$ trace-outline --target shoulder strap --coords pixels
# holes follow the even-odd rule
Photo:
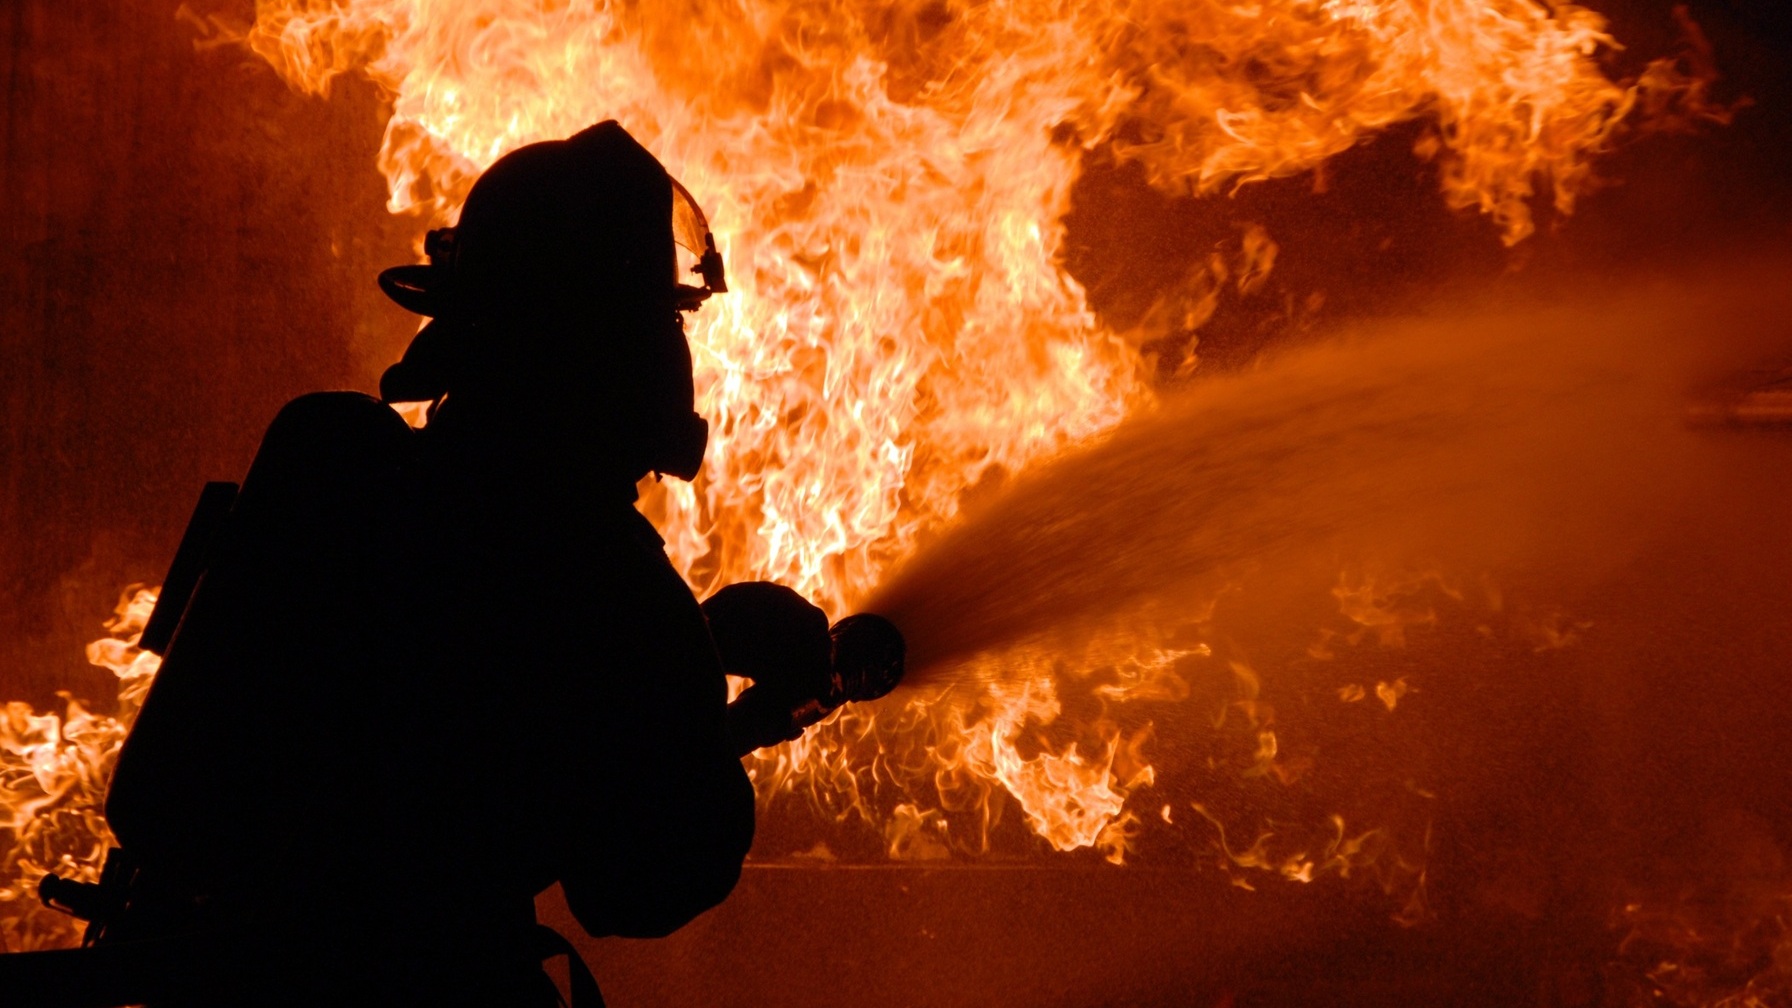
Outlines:
[[[541,959],[545,960],[564,955],[568,960],[569,984],[571,997],[568,1008],[604,1008],[604,1001],[597,982],[575,947],[561,933],[543,923],[535,926],[535,939],[537,951]]]

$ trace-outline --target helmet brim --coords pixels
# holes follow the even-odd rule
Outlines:
[[[379,273],[378,282],[381,290],[393,301],[410,312],[433,318],[442,314],[446,296],[443,272],[423,263],[391,267]]]

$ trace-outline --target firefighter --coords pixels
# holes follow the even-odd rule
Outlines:
[[[722,900],[734,886],[753,833],[753,793],[728,734],[724,678],[704,616],[635,503],[637,482],[651,474],[691,479],[700,467],[708,428],[693,410],[692,363],[680,316],[726,285],[702,212],[657,160],[613,121],[566,139],[528,145],[501,158],[472,187],[457,226],[430,234],[428,264],[388,269],[380,284],[403,307],[432,319],[381,381],[382,400],[354,393],[318,393],[290,403],[272,425],[117,766],[106,812],[144,895],[108,929],[119,942],[184,932],[203,936],[203,974],[165,1004],[551,1005],[556,997],[539,966],[543,954],[566,947],[535,925],[533,897],[558,881],[574,916],[591,935],[664,936]],[[807,661],[826,650],[826,620],[802,616],[774,634]],[[385,402],[431,402],[428,425],[412,431]]]

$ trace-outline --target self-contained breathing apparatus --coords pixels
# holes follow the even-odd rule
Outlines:
[[[618,401],[619,442],[640,450],[624,459],[630,481],[649,472],[693,480],[702,466],[709,426],[695,411],[690,358],[678,317],[728,289],[721,252],[697,201],[613,121],[563,140],[530,145],[503,157],[474,184],[457,225],[428,233],[425,263],[395,267],[380,274],[379,286],[398,304],[430,319],[380,381],[381,401],[433,403],[432,409],[511,363],[534,375],[551,375],[563,346],[530,347],[530,321],[574,319],[592,303],[619,304],[623,322],[590,337],[611,342],[573,355],[614,369],[592,385]],[[387,492],[415,434],[378,400],[353,393],[320,393],[294,400],[275,420],[243,484],[207,484],[140,643],[168,659],[144,711],[176,694],[192,698],[193,685],[179,681],[195,661],[214,677],[246,648],[217,640],[265,632],[245,624],[250,603],[220,606],[217,601],[249,583],[270,594],[291,565],[311,564],[297,584],[327,589],[328,564],[378,549],[379,521],[361,521]],[[134,822],[159,795],[139,783],[127,808],[115,807],[132,746],[128,740],[108,808],[124,849],[113,849],[97,884],[47,875],[38,892],[45,903],[89,922],[82,951],[0,956],[0,986],[9,1005],[186,1004],[216,950],[250,948],[238,935],[218,937],[217,910],[168,882],[167,851],[132,844]],[[848,701],[875,699],[894,689],[904,670],[903,638],[877,615],[855,614],[830,626],[821,610],[788,589],[763,582],[724,587],[701,606],[721,669],[754,682],[726,711],[727,744],[739,755],[792,738]],[[620,187],[640,182],[640,192],[603,192],[578,206],[594,158],[625,159]],[[574,955],[575,1004],[600,1005],[600,997]],[[563,938],[535,935],[541,956],[571,953]],[[304,625],[300,633],[326,637],[335,627]]]

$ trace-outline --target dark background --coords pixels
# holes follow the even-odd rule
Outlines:
[[[126,582],[159,582],[202,481],[239,478],[278,405],[307,389],[372,386],[380,362],[399,351],[413,324],[376,291],[377,269],[410,259],[411,226],[384,212],[384,183],[373,167],[385,114],[371,88],[350,80],[327,102],[293,94],[258,58],[235,46],[198,49],[199,25],[175,16],[175,3],[128,0],[75,5],[33,0],[0,5],[0,85],[6,93],[0,155],[0,599],[0,682],[7,697],[47,705],[61,687],[104,705],[115,689],[109,672],[87,668],[81,654]]]

